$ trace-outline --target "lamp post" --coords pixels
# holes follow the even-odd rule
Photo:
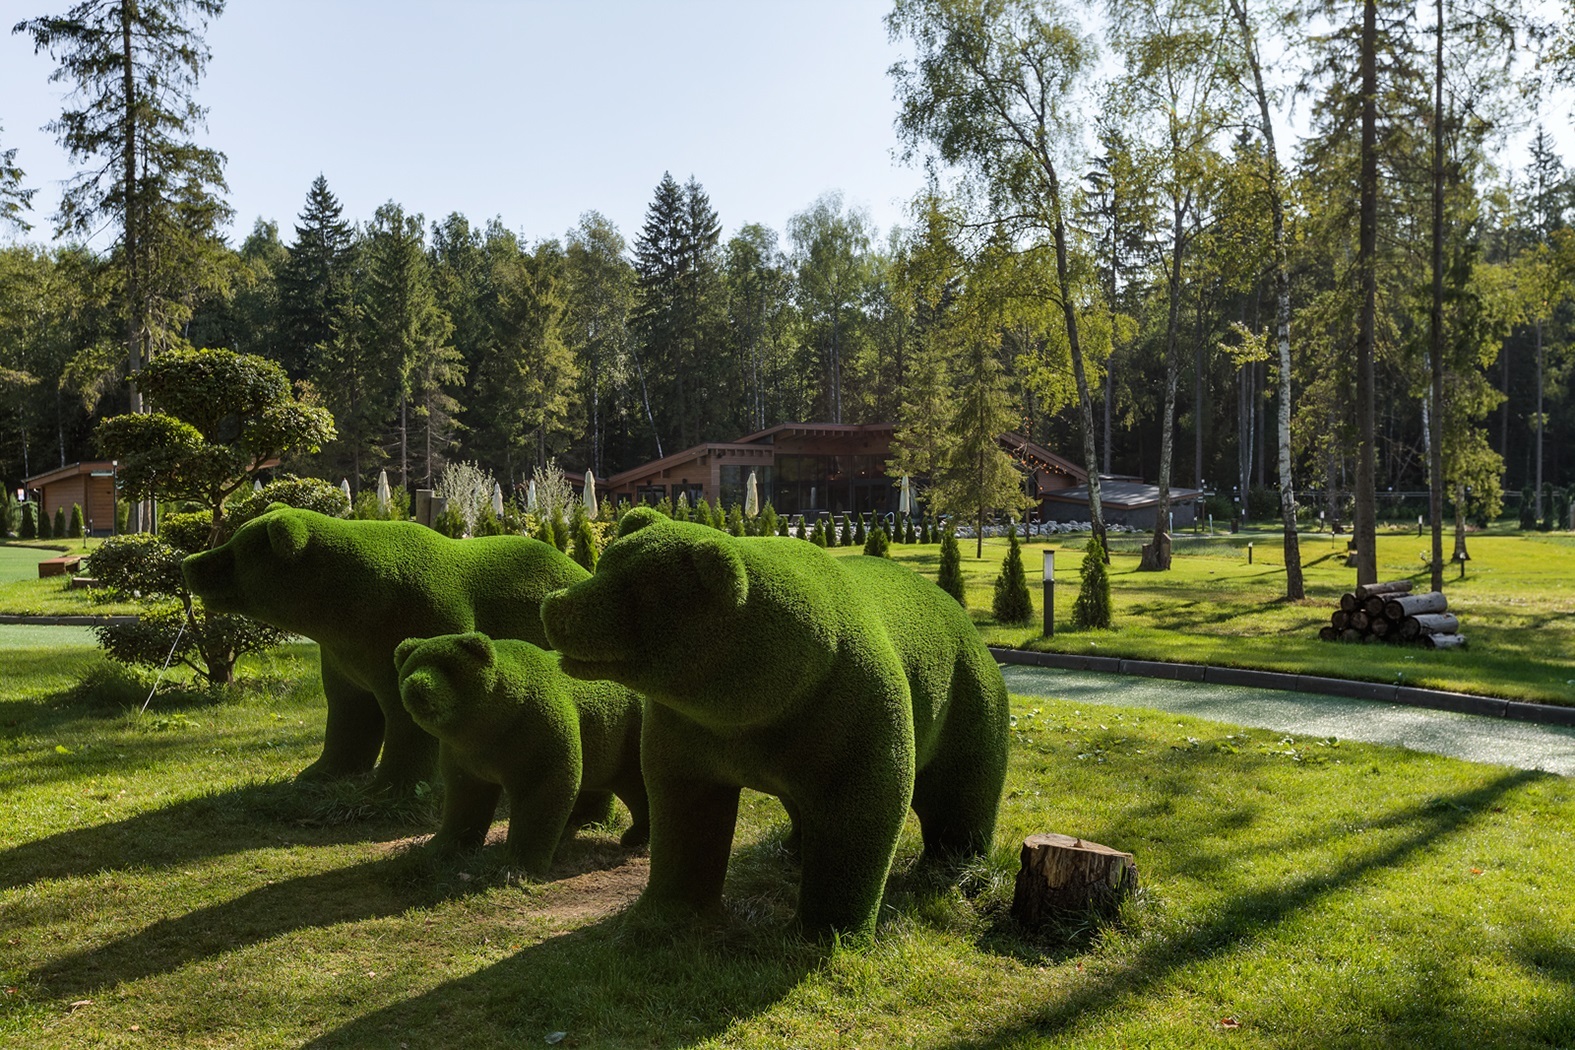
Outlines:
[[[1043,552],[1043,582],[1044,636],[1051,637],[1054,633],[1054,566],[1055,550],[1047,548]]]
[[[1422,515],[1418,515],[1417,524],[1417,534],[1419,537],[1422,535],[1424,522]]]
[[[1249,565],[1253,564],[1253,542],[1248,542],[1246,546],[1247,554],[1247,561]]]

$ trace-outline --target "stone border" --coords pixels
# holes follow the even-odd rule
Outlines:
[[[1046,652],[991,646],[990,651],[999,663],[1087,671],[1338,696],[1544,724],[1575,727],[1575,708],[1399,685],[1269,671],[1077,654]]]
[[[46,615],[0,614],[0,625],[75,626],[101,626],[113,624],[135,623],[139,617],[129,615]]]

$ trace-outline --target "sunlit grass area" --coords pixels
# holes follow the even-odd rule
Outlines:
[[[1474,533],[1463,580],[1456,565],[1446,569],[1445,593],[1470,643],[1464,651],[1320,642],[1317,636],[1341,596],[1355,585],[1354,569],[1344,566],[1345,536],[1309,535],[1301,537],[1307,600],[1286,602],[1280,535],[1267,529],[1230,536],[1177,538],[1170,573],[1138,572],[1140,536],[1122,535],[1112,544],[1111,583],[1117,627],[1110,631],[1075,631],[1070,616],[1078,587],[1083,541],[1068,536],[1024,545],[1035,611],[1031,625],[999,626],[990,614],[991,589],[1005,553],[1004,540],[986,540],[982,559],[971,541],[961,544],[969,609],[988,643],[1048,650],[1280,670],[1413,685],[1553,703],[1575,704],[1575,537],[1560,534]],[[1429,542],[1411,532],[1381,533],[1378,554],[1380,579],[1412,578],[1418,590],[1426,590],[1429,578],[1420,557]],[[1043,637],[1040,567],[1045,546],[1056,549],[1056,628],[1054,638]],[[933,578],[938,570],[938,546],[893,546],[893,556]],[[1252,565],[1247,562],[1246,544],[1253,543]]]
[[[69,636],[30,646],[25,633],[0,637],[0,935],[0,1045],[23,1047],[147,1046],[524,1047],[563,1032],[562,1046],[913,1047],[1193,1046],[1549,1047],[1575,1044],[1575,902],[1565,890],[1575,799],[1570,780],[1336,740],[1301,739],[1145,711],[1015,699],[1011,769],[993,856],[948,880],[917,871],[917,827],[907,829],[873,947],[805,945],[787,930],[797,872],[781,845],[786,818],[773,798],[745,793],[722,923],[687,932],[631,927],[623,913],[645,882],[645,858],[618,849],[614,830],[582,833],[544,883],[518,884],[501,871],[498,845],[459,862],[431,863],[413,850],[436,821],[431,799],[391,810],[368,806],[351,787],[305,789],[289,780],[319,749],[323,714],[312,645],[293,646],[245,668],[249,685],[217,696],[165,684],[142,714],[147,680],[129,678]],[[1024,935],[1007,914],[1021,838],[1038,830],[1071,833],[1135,853],[1144,888],[1116,920]]]

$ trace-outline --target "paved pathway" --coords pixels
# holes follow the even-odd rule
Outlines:
[[[1009,693],[1065,699],[1080,703],[1148,708],[1235,724],[1275,730],[1298,736],[1329,737],[1393,745],[1480,762],[1575,775],[1575,728],[1544,725],[1373,701],[1198,682],[1165,680],[1095,672],[1011,665],[1002,667]]]

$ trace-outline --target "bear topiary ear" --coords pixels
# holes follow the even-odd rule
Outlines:
[[[309,541],[310,533],[305,523],[288,516],[276,516],[268,521],[267,528],[270,545],[275,555],[283,561],[292,561],[304,551]]]
[[[481,632],[471,632],[459,636],[457,643],[462,650],[475,659],[483,666],[489,666],[495,661],[495,647],[491,638]]]
[[[748,580],[743,560],[731,545],[718,542],[708,542],[694,548],[692,555],[694,566],[701,582],[707,591],[718,596],[731,608],[741,608],[748,596]]]
[[[396,673],[402,673],[405,665],[410,657],[426,639],[412,637],[400,642],[396,648],[394,654]]]
[[[650,507],[638,507],[630,510],[624,515],[619,524],[618,537],[624,537],[642,528],[666,520],[662,514]]]

